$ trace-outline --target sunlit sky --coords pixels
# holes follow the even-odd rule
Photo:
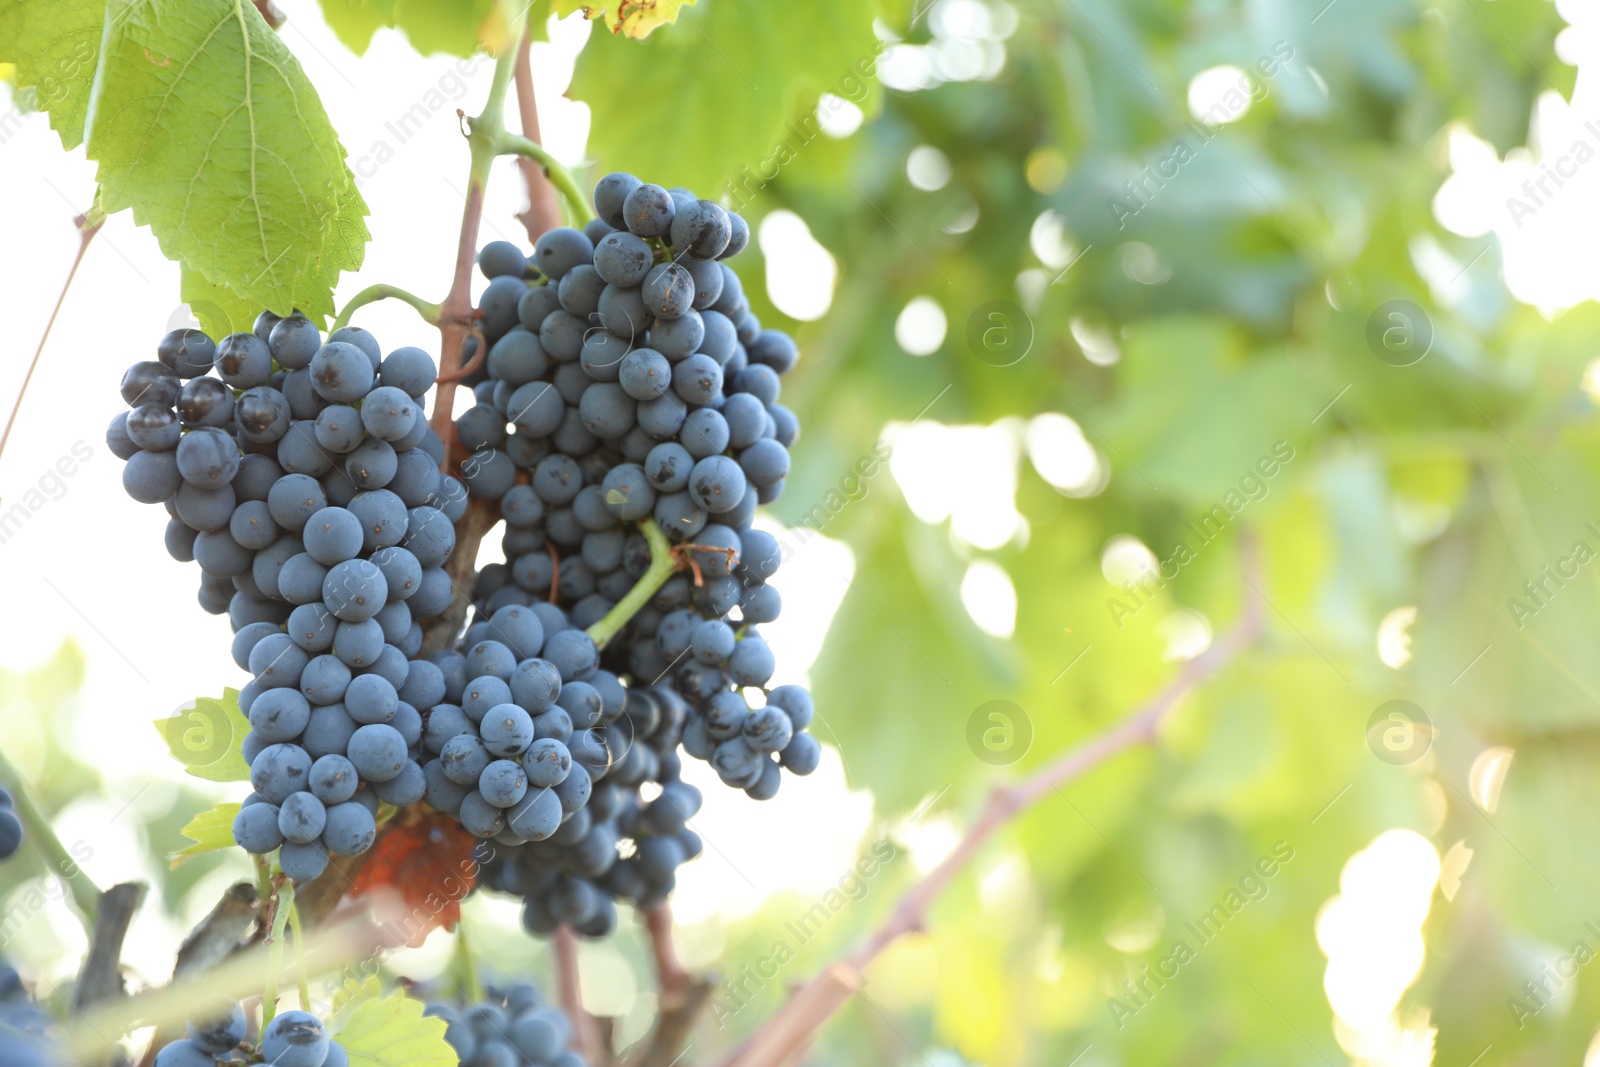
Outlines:
[[[94,847],[88,870],[101,883],[151,876],[139,825],[172,805],[178,772],[148,724],[193,697],[247,680],[230,660],[227,619],[205,615],[195,602],[198,568],[173,562],[162,548],[163,510],[130,501],[120,486],[121,463],[103,447],[104,426],[120,407],[116,386],[127,364],[152,356],[156,339],[183,320],[176,268],[126,212],[112,218],[85,258],[0,466],[0,500],[14,504],[81,441],[90,457],[0,550],[0,598],[11,610],[0,666],[20,670],[43,661],[68,637],[85,649],[89,675],[71,726],[75,746],[108,777],[112,797],[77,803],[60,817],[63,835]],[[418,57],[398,34],[380,30],[366,56],[356,58],[332,36],[312,0],[283,0],[285,38],[318,88],[372,208],[366,270],[340,280],[338,302],[380,279],[436,299],[449,279],[467,159],[453,109],[475,110],[489,86],[490,62]],[[1571,104],[1550,93],[1538,105],[1531,145],[1501,158],[1462,123],[1443,134],[1453,172],[1434,201],[1440,225],[1462,237],[1498,240],[1507,284],[1518,299],[1551,313],[1600,295],[1600,190],[1600,104],[1592,83],[1600,52],[1600,9],[1568,0],[1556,4],[1573,25],[1558,41],[1559,58],[1580,68]],[[931,419],[885,428],[894,446],[891,471],[917,518],[943,524],[970,562],[960,596],[978,627],[1001,638],[1012,634],[1018,594],[1005,570],[984,553],[1026,541],[1029,529],[1013,498],[1023,462],[1070,499],[1098,494],[1118,472],[1064,412],[982,426],[945,426]],[[745,915],[776,892],[816,893],[839,879],[874,820],[871,798],[846,783],[851,754],[828,746],[821,770],[760,807],[710,781],[697,827],[708,843],[706,856],[681,872],[677,911],[688,924]],[[72,218],[91,201],[94,175],[81,150],[66,154],[41,115],[0,144],[0,237],[11,254],[0,258],[9,344],[0,368],[0,396],[8,407],[76,249]],[[1414,920],[1387,940],[1388,964],[1359,954],[1375,934],[1329,955],[1328,990],[1352,1056],[1384,1043],[1396,1062],[1412,1062],[1419,1033],[1386,1014],[1415,973],[1419,926],[1440,867],[1432,845],[1415,835],[1381,838],[1350,861],[1344,885],[1318,924],[1319,937],[1350,927],[1373,892],[1411,894]],[[1006,7],[948,0],[933,8],[934,45],[890,47],[880,75],[902,91],[997,74],[1015,21]],[[803,681],[854,569],[847,547],[816,536],[788,564],[777,582],[785,598],[784,620],[768,629],[779,658],[779,681]],[[825,315],[841,267],[797,215],[782,210],[752,221],[773,273],[763,281],[776,307],[805,322]],[[546,146],[565,164],[584,163],[589,109],[562,96],[590,26],[570,18],[534,47],[533,64]],[[932,294],[911,299],[896,321],[897,358],[918,359],[948,344],[946,313]],[[499,162],[488,190],[483,239],[524,237],[513,216],[524,195],[511,162]],[[357,316],[386,346],[436,346],[437,335],[400,304],[377,304]],[[167,966],[179,925],[147,914],[130,939],[129,960],[154,974]],[[1464,300],[1463,266],[1433,244],[1412,253],[1443,304]],[[1031,246],[1041,268],[1058,268],[1076,253],[1058,217],[1046,211],[1033,227]],[[1115,586],[1154,563],[1148,549],[1130,536],[1107,545],[1102,567]],[[909,149],[904,178],[919,189],[938,189],[950,180],[950,162],[935,148]],[[1190,611],[1165,626],[1172,658],[1194,656],[1210,639],[1210,622]],[[404,142],[388,125],[435,87],[454,98]],[[929,820],[912,848],[918,866],[932,862],[955,838],[947,823]],[[1231,76],[1224,68],[1197,76],[1188,94],[1191,111],[1205,113]],[[849,104],[823,110],[830,136],[856,136],[863,117]],[[1373,636],[1395,667],[1415,611]],[[1114,339],[1073,328],[1095,363],[1118,359]],[[1510,754],[1484,771],[1497,794]],[[74,944],[71,923],[56,922],[49,935]],[[1564,183],[1529,191],[1551,169]],[[816,733],[828,743],[827,708],[821,708]],[[394,154],[383,166],[371,163],[381,144]],[[216,787],[217,799],[236,798],[237,788]]]

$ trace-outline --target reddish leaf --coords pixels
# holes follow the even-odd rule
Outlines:
[[[395,944],[420,945],[432,929],[452,927],[460,918],[460,903],[476,884],[479,867],[472,854],[478,841],[448,815],[433,813],[415,818],[380,835],[365,863],[355,875],[350,897],[391,895],[403,903],[404,914],[387,922]]]

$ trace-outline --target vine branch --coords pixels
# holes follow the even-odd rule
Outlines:
[[[1253,540],[1243,542],[1245,575],[1252,591],[1245,593],[1245,610],[1238,624],[1199,656],[1187,662],[1176,678],[1150,701],[1103,732],[1063,754],[1020,783],[996,787],[982,811],[949,855],[904,895],[886,922],[841,959],[834,962],[804,986],[744,1045],[723,1061],[722,1067],[780,1067],[862,986],[864,969],[900,936],[925,929],[928,910],[953,880],[970,866],[991,837],[1041,800],[1127,749],[1154,741],[1161,723],[1188,691],[1220,669],[1256,639],[1262,623],[1259,583],[1254,580],[1255,560]]]
[[[517,157],[517,165],[523,178],[529,206],[517,216],[526,229],[530,243],[535,242],[546,231],[559,225],[560,213],[556,203],[554,187],[537,163],[528,157]],[[530,62],[531,46],[530,34],[524,33],[517,54],[514,74],[521,128],[524,136],[534,143],[541,143],[541,137],[536,97]],[[530,13],[530,20],[537,16]]]
[[[559,993],[562,1006],[571,1023],[576,1049],[587,1063],[600,1063],[603,1051],[595,1021],[584,1008],[582,1002],[578,955],[579,949],[578,936],[570,926],[563,924],[556,929],[551,942],[556,964]]]

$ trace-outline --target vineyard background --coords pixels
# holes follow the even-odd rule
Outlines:
[[[1124,715],[1258,601],[1265,635],[1171,717],[1157,750],[1125,756],[1047,800],[989,849],[932,914],[932,931],[894,944],[811,1054],[815,1063],[1430,1063],[1553,1063],[1577,1063],[1594,1042],[1600,999],[1584,961],[1600,949],[1595,850],[1600,609],[1590,559],[1600,548],[1597,268],[1600,24],[1589,9],[1539,0],[1213,4],[896,2],[702,0],[644,42],[615,39],[575,18],[551,25],[532,55],[546,146],[561,162],[727,189],[758,231],[740,270],[762,321],[794,329],[805,354],[784,395],[806,424],[789,490],[765,521],[788,545],[777,677],[815,685],[823,769],[763,805],[707,788],[704,856],[683,871],[674,905],[683,962],[737,983],[714,996],[697,1041],[707,1055],[757,1028],[785,995],[883,920],[898,894],[947,852],[990,790]],[[184,778],[149,725],[190,697],[238,684],[225,621],[196,611],[189,577],[161,551],[159,518],[126,499],[101,438],[121,369],[182,320],[177,269],[125,213],[112,217],[85,260],[0,467],[0,593],[13,614],[0,655],[0,746],[35,784],[97,883],[147,879],[156,888],[126,944],[134,975],[161,981],[180,937],[249,866],[241,855],[215,854],[167,871],[181,824],[235,790]],[[359,58],[311,2],[284,2],[283,38],[316,84],[372,211],[366,269],[339,282],[339,304],[374,280],[437,296],[454,255],[465,156],[454,109],[481,105],[493,62],[412,49],[470,47],[473,34],[379,31]],[[71,220],[91,199],[94,167],[10,103],[0,117],[1,260],[10,342],[0,387],[11,396],[77,246]],[[47,982],[71,977],[83,945],[80,929],[31,856],[0,871],[0,952]],[[628,1039],[647,1030],[654,1006],[646,944],[628,921],[610,943],[583,946],[584,1002]],[[489,970],[548,972],[546,950],[520,933],[514,905],[478,896],[464,911],[476,958]],[[499,160],[482,236],[521,237],[515,163]],[[1427,715],[1419,749],[1395,756],[1368,724],[1393,699]],[[372,305],[356,317],[389,347],[437,341],[405,306]],[[393,961],[421,977],[446,966],[451,934]],[[1244,543],[1256,543],[1264,570],[1249,581]]]

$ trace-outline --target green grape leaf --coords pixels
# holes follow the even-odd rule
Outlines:
[[[170,854],[169,859],[171,869],[176,869],[189,859],[202,854],[231,847],[236,843],[232,831],[232,825],[242,806],[236,802],[226,802],[200,813],[181,829],[181,833],[193,843]]]
[[[212,284],[197,272],[184,267],[180,276],[180,295],[205,332],[214,339],[219,339],[231,333],[249,331],[261,309],[240,298],[225,286]]]
[[[135,221],[152,228],[165,254],[211,281],[224,283],[241,300],[285,315],[296,307],[319,322],[333,311],[331,282],[339,272],[360,267],[367,211],[345,161],[345,153],[312,85],[289,50],[252,7],[218,0],[114,5],[86,131],[88,156],[97,162],[103,206],[109,212],[132,207]]]
[[[398,993],[382,1000],[367,1000],[357,1004],[334,1037],[348,1055],[350,1067],[456,1067],[458,1059],[453,1049],[444,1041],[445,1021],[423,1015],[424,1004]]]
[[[101,42],[106,4],[93,0],[0,0],[0,56],[14,66],[11,79],[18,90],[32,89],[30,108],[48,111],[50,124],[58,133],[65,148],[73,149],[83,142],[85,118]]]
[[[389,27],[401,30],[416,51],[424,55],[447,53],[465,57],[471,55],[483,45],[493,52],[514,43],[514,26],[506,11],[492,0],[321,0],[324,18],[342,42],[358,55],[364,54],[378,28]]]
[[[722,0],[703,11],[683,14],[684,25],[642,43],[595,34],[579,57],[571,93],[595,109],[590,149],[607,170],[624,169],[661,185],[685,184],[707,198],[742,195],[731,180],[742,174],[755,186],[800,154],[822,134],[810,112],[823,91],[859,98],[879,49],[871,27],[872,7],[838,0],[815,0],[809,4],[758,5],[742,0]],[[715,121],[684,121],[684,116],[715,116]]]
[[[177,715],[155,721],[155,726],[165,740],[173,756],[184,765],[190,775],[213,782],[235,782],[249,780],[249,766],[242,754],[243,741],[248,729],[248,721],[238,707],[238,690],[227,688],[221,698],[197,697],[192,708],[181,709]]]
[[[382,1000],[383,993],[381,981],[375,973],[359,981],[352,976],[346,978],[334,991],[330,1001],[330,1013],[342,1027],[345,1018],[350,1015],[362,1004]]]

